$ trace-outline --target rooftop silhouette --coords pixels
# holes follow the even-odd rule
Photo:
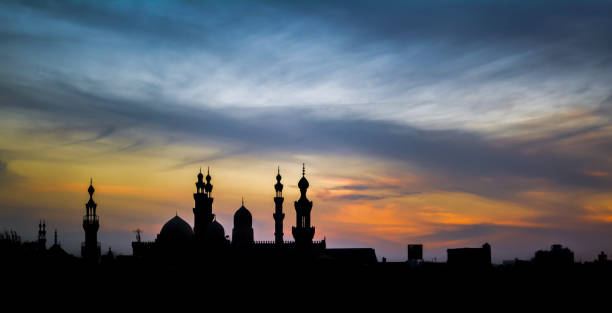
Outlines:
[[[491,263],[492,246],[487,243],[477,248],[455,248],[447,250],[447,262],[424,261],[423,256],[424,245],[420,244],[409,244],[406,262],[389,262],[383,257],[380,263],[373,248],[328,248],[325,237],[320,242],[314,239],[316,221],[311,221],[311,211],[317,209],[307,194],[310,184],[307,178],[305,165],[302,165],[302,175],[298,182],[299,198],[293,202],[297,217],[292,230],[293,241],[284,236],[284,200],[282,178],[279,168],[276,174],[276,182],[271,188],[274,207],[269,210],[274,221],[274,241],[259,241],[254,238],[253,218],[243,197],[234,215],[231,239],[226,233],[225,228],[216,218],[213,206],[213,178],[208,168],[206,178],[201,171],[196,176],[193,213],[195,218],[193,227],[176,213],[161,228],[154,241],[143,241],[140,229],[133,230],[137,238],[131,243],[133,255],[117,255],[110,246],[106,252],[102,254],[96,233],[104,226],[103,218],[98,215],[97,204],[94,198],[95,189],[92,179],[87,190],[89,195],[82,224],[84,235],[80,257],[71,256],[61,246],[56,229],[54,233],[53,244],[47,249],[47,225],[45,220],[39,220],[37,241],[23,243],[20,236],[12,230],[0,234],[1,266],[18,268],[34,268],[47,274],[61,269],[78,276],[81,271],[112,271],[117,275],[145,274],[180,267],[192,270],[201,275],[212,267],[220,271],[213,275],[225,274],[240,279],[259,275],[262,270],[279,279],[286,273],[313,275],[323,281],[342,274],[344,279],[354,279],[355,272],[366,281],[385,283],[403,278],[418,279],[457,279],[465,282],[475,277],[490,277],[503,281],[516,275],[528,277],[537,273],[551,275],[560,270],[572,277],[595,277],[612,274],[612,263],[602,251],[593,262],[575,262],[573,252],[568,248],[555,243],[550,250],[537,251],[531,260],[511,260],[499,265]],[[211,277],[196,276],[203,281]]]

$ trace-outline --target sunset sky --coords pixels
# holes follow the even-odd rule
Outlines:
[[[575,251],[577,260],[593,260],[601,250],[612,255],[612,2],[608,1],[36,1],[0,1],[0,231],[15,229],[25,241],[35,239],[39,218],[47,221],[50,242],[55,228],[64,249],[78,256],[84,236],[81,224],[90,176],[95,184],[103,253],[111,246],[116,253],[130,254],[135,228],[143,229],[143,240],[153,240],[163,224],[177,213],[193,226],[193,195],[198,170],[210,167],[216,216],[230,236],[234,214],[243,197],[254,218],[255,240],[273,240],[274,183],[278,166],[284,182],[285,239],[292,239],[290,227],[296,224],[293,203],[299,197],[297,182],[305,162],[316,240],[326,238],[328,247],[374,247],[379,258],[405,261],[407,243],[423,243],[426,260],[446,261],[446,248],[492,246],[493,261],[531,258],[535,251],[559,243]]]

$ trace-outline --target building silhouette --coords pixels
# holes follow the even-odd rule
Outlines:
[[[46,247],[46,221],[40,221],[39,224],[38,239],[38,243],[44,250]]]
[[[309,186],[309,182],[305,177],[305,166],[303,163],[302,176],[298,183],[298,187],[300,190],[300,198],[294,203],[296,214],[296,226],[292,228],[292,233],[297,247],[301,249],[310,249],[313,243],[312,241],[315,233],[315,228],[311,226],[311,218],[312,202],[306,197],[306,193]]]
[[[452,266],[473,267],[486,267],[491,266],[491,246],[486,242],[481,248],[463,248],[447,249],[447,263]]]
[[[254,237],[252,225],[252,216],[250,212],[244,205],[244,200],[243,198],[241,207],[235,212],[234,217],[234,227],[232,231],[232,245],[238,248],[243,247],[248,247],[254,245]]]
[[[532,262],[537,265],[554,266],[563,266],[572,265],[574,262],[574,253],[570,249],[559,244],[553,244],[550,250],[540,250],[536,252]]]
[[[408,257],[408,261],[411,262],[416,262],[423,261],[423,245],[421,244],[409,244],[407,247]]]
[[[280,168],[278,168],[276,179],[277,183],[274,185],[275,191],[274,204],[275,202],[275,213],[274,211],[273,216],[275,223],[275,234],[274,232],[275,240],[275,245],[282,245],[284,241],[283,223],[285,216],[283,212],[283,205],[284,199],[282,195],[283,188],[283,184],[281,182]]]
[[[188,257],[197,257],[213,260],[230,259],[265,260],[300,257],[310,259],[322,258],[327,252],[338,255],[338,258],[347,258],[351,255],[368,253],[369,257],[361,258],[376,262],[376,257],[373,249],[347,249],[341,254],[338,249],[326,249],[326,240],[313,241],[315,229],[311,224],[310,214],[312,209],[312,201],[307,199],[306,194],[309,184],[305,176],[305,165],[302,169],[302,176],[298,183],[300,190],[300,198],[295,202],[296,218],[296,226],[291,229],[295,241],[284,240],[283,225],[284,218],[283,207],[284,198],[282,193],[283,187],[279,168],[276,176],[273,217],[274,221],[274,241],[255,241],[252,223],[252,215],[246,206],[243,199],[240,207],[236,210],[234,215],[231,242],[225,234],[225,229],[216,219],[213,212],[212,181],[209,168],[206,177],[200,172],[195,183],[196,191],[194,195],[195,206],[193,210],[194,216],[194,229],[177,214],[165,223],[154,241],[150,242],[142,242],[138,232],[136,241],[132,242],[133,255],[138,258],[173,259]]]
[[[92,180],[90,180],[90,185],[88,189],[89,196],[89,201],[85,205],[86,209],[86,213],[83,218],[83,223],[82,223],[85,234],[85,240],[82,245],[81,250],[81,254],[82,258],[90,262],[98,262],[101,254],[100,245],[97,239],[97,233],[99,229],[99,219],[96,211],[97,205],[93,198],[93,194],[95,191]]]
[[[607,255],[606,255],[604,251],[601,251],[597,258],[597,262],[602,263],[607,263],[608,261]]]
[[[196,176],[193,213],[195,218],[193,227],[176,213],[162,226],[154,241],[141,241],[141,230],[136,230],[136,241],[132,242],[132,256],[115,255],[111,248],[103,256],[96,236],[100,228],[96,202],[92,199],[95,192],[92,179],[88,188],[89,200],[85,205],[86,213],[83,217],[83,227],[85,239],[81,246],[81,264],[87,267],[98,264],[102,267],[123,264],[127,270],[137,268],[154,269],[162,263],[169,262],[173,265],[189,265],[201,274],[212,268],[231,268],[237,270],[233,274],[239,276],[253,268],[248,265],[256,264],[260,268],[272,268],[279,274],[281,269],[306,267],[293,267],[297,263],[310,262],[319,265],[332,265],[324,268],[335,270],[344,267],[350,272],[354,265],[377,265],[373,267],[391,278],[395,273],[415,271],[444,274],[447,268],[461,273],[464,268],[486,268],[486,271],[467,271],[471,273],[512,273],[519,271],[527,273],[535,269],[557,268],[563,264],[563,269],[575,270],[574,253],[569,249],[558,244],[552,245],[549,251],[539,250],[531,261],[514,260],[495,267],[491,264],[491,247],[487,242],[480,248],[447,249],[447,264],[423,261],[423,244],[408,244],[408,262],[378,262],[373,248],[326,248],[326,239],[314,241],[315,228],[311,219],[313,203],[306,195],[310,186],[303,163],[301,177],[298,182],[299,198],[294,203],[296,214],[296,224],[292,228],[293,241],[284,239],[283,186],[279,168],[275,178],[272,216],[274,220],[274,241],[258,241],[254,239],[253,218],[243,198],[233,217],[232,238],[226,235],[224,226],[217,221],[213,208],[212,179],[209,168],[205,178],[201,170]],[[0,262],[21,266],[37,266],[46,262],[53,266],[62,265],[69,267],[75,264],[78,259],[65,252],[58,240],[57,230],[54,231],[53,245],[47,250],[47,222],[41,218],[38,225],[37,235],[33,241],[21,242],[21,238],[15,231],[0,233]],[[608,261],[606,254],[602,251],[592,266],[586,263],[581,268],[585,271],[605,271],[612,273],[612,262]],[[217,262],[218,267],[205,267],[206,262]]]
[[[48,249],[48,253],[52,258],[57,259],[65,259],[70,257],[70,256],[61,246],[58,240],[57,231],[56,229],[54,232],[54,242],[52,246]]]

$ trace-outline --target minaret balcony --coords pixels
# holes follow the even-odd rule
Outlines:
[[[86,222],[91,223],[98,222],[98,216],[96,215],[87,215],[83,216],[83,221]]]

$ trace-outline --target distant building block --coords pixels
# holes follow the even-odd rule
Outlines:
[[[447,249],[447,264],[455,266],[467,266],[472,267],[491,266],[491,249],[490,244],[486,243],[480,248],[467,248]]]
[[[409,244],[408,247],[408,261],[414,261],[423,260],[423,245],[421,244]]]

